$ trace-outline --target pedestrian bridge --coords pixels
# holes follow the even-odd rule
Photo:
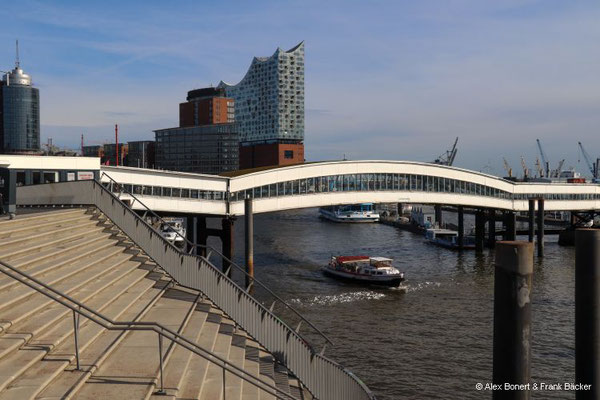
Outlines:
[[[123,186],[151,209],[161,212],[205,214],[210,215],[244,215],[244,198],[252,196],[254,213],[261,213],[303,208],[366,202],[381,203],[405,203],[459,205],[475,208],[492,208],[510,211],[528,211],[528,199],[545,199],[545,210],[600,210],[600,185],[590,184],[532,182],[515,182],[470,170],[427,163],[404,161],[332,161],[312,163],[240,173],[235,176],[218,176],[122,167],[101,166],[100,178],[104,185],[118,192],[114,180]],[[35,204],[34,192],[22,187],[17,192],[17,204]],[[133,208],[143,209],[141,205],[131,200]],[[128,195],[122,195],[122,200],[128,200]]]

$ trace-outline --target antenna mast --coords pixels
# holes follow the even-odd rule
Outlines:
[[[20,66],[19,49],[18,38],[16,41],[16,58],[15,67],[18,69]]]

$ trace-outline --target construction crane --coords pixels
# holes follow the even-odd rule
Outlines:
[[[521,164],[523,169],[524,179],[528,178],[529,176],[529,169],[526,164],[523,156],[521,156]]]
[[[559,178],[560,174],[562,170],[563,164],[564,166],[565,159],[562,159],[558,164],[557,168],[551,172],[551,177],[555,178]]]
[[[536,161],[535,164],[537,172],[539,177],[543,177],[544,176],[544,172],[543,168],[539,159],[539,157],[536,157]]]
[[[506,158],[503,158],[504,167],[509,177],[512,177],[512,169],[508,162],[507,162]]]
[[[579,147],[584,158],[590,171],[591,172],[594,179],[598,179],[600,174],[599,173],[599,169],[600,159],[597,159],[595,164],[593,164],[590,160],[589,154],[586,152],[581,142],[578,142]]]
[[[549,177],[549,163],[543,150],[539,139],[536,139],[537,144],[540,154],[543,164],[543,170],[545,170],[545,175],[543,175],[544,176]],[[540,177],[542,177],[542,176],[541,174]]]
[[[458,137],[457,137],[452,148],[452,149],[446,151],[445,154],[440,155],[433,163],[443,165],[452,166],[456,156],[457,151],[457,147]]]

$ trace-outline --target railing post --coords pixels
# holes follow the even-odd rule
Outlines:
[[[160,371],[160,389],[157,393],[164,393],[164,382],[163,365],[162,338],[162,334],[158,332],[159,350]]]
[[[79,322],[79,314],[74,310],[71,312],[73,313],[74,335],[75,352],[76,358],[76,364],[77,370],[80,370],[80,364],[79,351],[78,344]]]
[[[253,247],[253,209],[252,198],[248,197],[244,200],[245,208],[245,253],[246,269],[247,275],[245,280],[246,288],[248,288],[252,282],[252,278],[254,278]]]
[[[503,241],[497,243],[495,262],[494,295],[493,373],[493,383],[502,386],[506,383],[521,385],[530,384],[531,341],[531,299],[533,264],[533,244],[528,242]],[[528,399],[532,396],[530,390],[493,391],[493,398],[512,399]]]
[[[224,365],[222,369],[223,373],[223,394],[222,396],[223,400],[227,399],[226,398],[226,394],[225,392],[226,390],[225,377],[226,373]]]
[[[590,229],[577,229],[575,233],[576,256],[575,283],[575,372],[576,376],[575,383],[583,385],[592,385],[586,390],[576,390],[576,399],[597,399],[600,394],[600,254],[600,230]]]

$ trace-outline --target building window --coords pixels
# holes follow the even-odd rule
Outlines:
[[[293,159],[294,156],[293,151],[294,150],[285,150],[284,153],[284,158],[287,159]]]

